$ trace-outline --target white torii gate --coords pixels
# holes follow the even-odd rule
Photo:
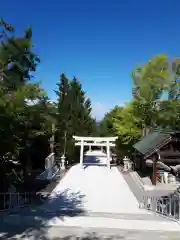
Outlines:
[[[89,146],[91,149],[91,146],[96,146],[101,147],[105,146],[107,150],[107,165],[110,169],[110,147],[114,147],[115,145],[115,143],[114,143],[117,139],[119,137],[87,137],[77,136],[73,136],[76,142],[75,143],[76,146],[80,146],[80,165],[83,166],[83,160],[84,150],[84,146]]]

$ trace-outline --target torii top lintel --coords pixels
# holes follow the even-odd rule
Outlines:
[[[73,136],[74,139],[78,141],[90,141],[105,142],[113,142],[117,140],[119,138],[117,137],[89,137],[77,136]]]
[[[115,146],[115,144],[111,142],[115,142],[118,138],[119,137],[89,137],[77,136],[73,136],[76,142],[75,144],[76,146],[80,146],[80,163],[83,167],[83,164],[84,146],[101,146],[101,147],[105,146],[107,149],[107,165],[110,169],[110,148],[111,146]]]

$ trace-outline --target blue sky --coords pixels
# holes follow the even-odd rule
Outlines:
[[[180,55],[180,13],[179,15],[180,4],[179,0],[164,1],[160,0],[153,0],[149,1],[141,0],[56,0],[33,0],[29,1],[25,0],[0,0],[0,16],[13,25],[16,29],[17,33],[21,33],[27,26],[33,26],[33,38],[36,52],[40,55],[41,63],[36,73],[36,79],[41,81],[43,86],[51,99],[55,99],[54,90],[59,79],[60,72],[64,72],[70,79],[74,76],[78,77],[88,95],[91,99],[93,107],[93,113],[98,119],[102,117],[104,113],[115,105],[124,103],[131,99],[131,72],[137,63],[142,64],[152,56],[165,53],[171,57]]]

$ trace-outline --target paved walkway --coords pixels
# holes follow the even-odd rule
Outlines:
[[[91,227],[104,228],[125,229],[147,230],[172,231],[180,231],[180,226],[176,223],[156,216],[150,212],[139,208],[139,203],[121,174],[116,167],[111,168],[111,170],[103,166],[88,166],[84,169],[79,165],[73,166],[64,178],[54,190],[51,196],[52,200],[42,207],[50,212],[54,212],[56,213],[64,211],[67,213],[63,215],[63,219],[55,216],[47,222],[51,226],[78,227],[90,228]],[[73,218],[68,216],[68,213],[74,213]]]
[[[180,227],[178,223],[157,216],[145,210],[139,208],[138,202],[122,175],[115,166],[110,169],[109,168],[100,164],[106,161],[105,156],[97,156],[99,157],[94,159],[99,161],[100,166],[94,165],[85,165],[84,169],[78,164],[72,167],[65,176],[59,183],[53,191],[50,197],[50,200],[46,200],[43,206],[37,208],[33,216],[13,216],[7,221],[22,227],[22,225],[35,226],[39,229],[46,227],[52,227],[48,230],[48,235],[52,237],[60,236],[64,228],[68,228],[67,232],[70,234],[73,228],[83,229],[83,233],[87,230],[91,233],[92,228],[101,233],[106,230],[113,233],[121,231],[124,231],[123,235],[125,236],[131,230],[136,231],[135,238],[142,239],[146,238],[144,232],[148,235],[148,231],[152,232],[157,231],[166,232],[166,237],[169,236],[170,232],[180,234]],[[158,239],[159,233],[157,232],[155,240]]]
[[[83,170],[79,164],[72,167],[69,171],[64,178],[54,190],[52,193],[52,201],[49,202],[46,207],[47,208],[52,211],[56,211],[61,210],[63,203],[63,208],[72,209],[73,207],[73,210],[80,209],[85,212],[89,212],[114,213],[126,213],[143,214],[148,212],[139,209],[139,204],[123,177],[119,172],[117,168],[113,167],[110,171],[107,167],[99,166],[89,166],[84,169]]]
[[[107,157],[106,153],[99,151],[101,150],[98,150],[94,151],[88,151],[85,153],[83,162],[84,166],[89,165],[89,164],[92,165],[99,165],[99,166],[103,165],[107,165]]]

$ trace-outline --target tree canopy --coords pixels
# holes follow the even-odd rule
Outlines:
[[[37,151],[38,145],[34,148],[33,146],[37,139],[44,138],[47,142],[50,134],[51,136],[51,123],[52,121],[51,112],[48,106],[48,97],[44,90],[40,86],[38,82],[32,82],[32,73],[36,71],[37,65],[40,61],[39,57],[33,52],[32,33],[32,29],[27,29],[22,37],[16,36],[14,28],[12,32],[12,30],[10,26],[1,19],[0,65],[0,74],[1,78],[0,85],[0,118],[1,126],[0,139],[1,145],[0,149],[1,167],[3,174],[0,179],[4,183],[12,182],[12,178],[9,180],[9,174],[12,173],[12,167],[15,174],[12,176],[16,179],[21,179],[22,183],[26,179],[27,175],[31,174],[33,165],[37,162],[34,158],[33,152]],[[19,164],[18,170],[16,169],[16,165],[10,164],[11,163],[4,159],[7,154],[9,155],[9,160],[13,159]],[[43,150],[41,149],[42,158],[46,157],[48,153],[48,149]],[[39,156],[39,162],[41,157]],[[8,174],[7,171],[11,171]],[[4,184],[0,185],[4,187]]]
[[[63,72],[60,77],[60,81],[57,85],[58,89],[55,91],[57,95],[58,102],[57,103],[57,140],[58,148],[61,154],[64,153],[68,159],[69,162],[79,161],[79,153],[76,153],[78,148],[75,148],[74,143],[72,136],[74,135],[87,136],[93,136],[96,132],[96,125],[95,121],[91,116],[91,102],[84,92],[80,83],[75,76],[71,81],[66,77]],[[79,148],[78,151],[79,152]]]
[[[151,128],[158,127],[165,128],[180,129],[180,59],[175,57],[172,61],[165,55],[156,56],[152,58],[143,65],[137,67],[131,72],[132,82],[132,99],[123,106],[116,106],[107,113],[99,124],[92,117],[92,110],[91,101],[84,90],[80,81],[77,77],[69,78],[65,73],[61,73],[57,83],[55,91],[57,98],[55,102],[50,101],[46,92],[33,77],[39,63],[41,63],[40,58],[34,49],[33,38],[33,30],[27,27],[21,37],[17,35],[14,27],[1,20],[0,23],[0,121],[1,125],[0,138],[0,162],[3,173],[0,180],[5,188],[10,183],[18,181],[25,182],[28,175],[33,174],[33,167],[42,167],[45,158],[51,151],[55,151],[57,157],[65,155],[70,164],[76,163],[79,159],[79,148],[74,146],[73,135],[90,136],[118,136],[116,150],[120,155],[130,154],[133,145],[142,135],[146,135]]]
[[[180,63],[178,58],[174,58],[172,61],[165,55],[160,55],[152,58],[142,66],[138,66],[133,70],[131,75],[133,84],[132,91],[132,99],[122,108],[116,107],[108,113],[100,123],[100,127],[105,135],[114,134],[118,136],[119,138],[118,142],[119,144],[118,148],[123,152],[129,152],[133,144],[143,135],[148,134],[149,130],[156,127],[176,129],[180,130],[179,118],[180,114],[179,87],[179,75]]]

